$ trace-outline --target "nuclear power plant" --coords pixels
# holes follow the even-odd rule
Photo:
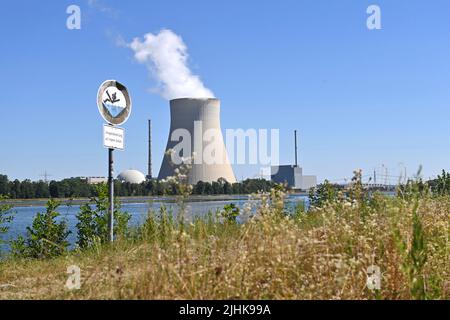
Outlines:
[[[213,98],[183,98],[170,100],[170,111],[171,119],[168,141],[157,180],[162,180],[176,176],[176,169],[183,165],[189,164],[188,184],[196,184],[201,181],[210,183],[215,182],[222,178],[231,183],[237,182],[229,160],[221,128],[220,115],[221,106],[220,100]],[[303,175],[303,168],[299,166],[298,161],[297,130],[294,134],[295,142],[295,164],[271,166],[271,180],[277,183],[285,184],[296,190],[307,191],[317,185],[317,177],[312,175]],[[146,176],[137,170],[129,170],[122,172],[118,177],[118,181],[139,184],[147,180],[153,180],[152,167],[152,139],[151,120],[148,120],[148,171]],[[213,149],[216,157],[213,161],[205,161],[204,154],[206,154]],[[215,135],[207,135],[212,131]],[[178,164],[173,162],[179,160]]]
[[[220,118],[220,100],[211,98],[200,99],[196,98],[184,98],[180,99],[175,99],[170,101],[171,124],[166,150],[159,174],[158,179],[164,179],[176,175],[175,171],[181,164],[174,164],[170,153],[181,141],[179,129],[187,130],[190,136],[190,141],[184,141],[191,144],[191,154],[180,154],[181,157],[192,160],[192,166],[189,172],[189,183],[194,184],[200,181],[207,182],[213,182],[223,178],[230,183],[235,183],[236,179],[228,157],[221,129]],[[217,154],[221,155],[221,159],[213,163],[208,163],[203,160],[203,150],[212,143],[203,139],[203,134],[210,129],[215,130],[216,134],[214,144]],[[189,151],[182,150],[186,153]]]
[[[146,181],[146,178],[144,174],[137,170],[130,169],[120,173],[117,178],[120,181],[126,183],[136,184],[140,184]]]

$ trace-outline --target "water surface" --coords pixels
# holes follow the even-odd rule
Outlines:
[[[210,212],[214,213],[222,209],[226,204],[233,203],[242,210],[249,201],[247,196],[239,196],[232,199],[220,199],[215,200],[214,197],[198,198],[193,199],[186,202],[185,217],[188,221],[197,216],[203,216]],[[169,198],[161,198],[159,199],[141,203],[126,202],[122,204],[122,211],[128,212],[131,216],[130,225],[136,226],[142,223],[145,219],[150,209],[158,210],[164,205],[175,217],[178,213],[179,209],[179,205],[174,202],[168,202]],[[27,227],[32,225],[33,219],[38,212],[45,212],[46,209],[43,201],[37,205],[25,206],[17,206],[11,209],[15,214],[13,222],[10,225],[10,229],[7,234],[2,236],[3,240],[10,240],[15,239],[20,235],[25,236]],[[58,219],[65,219],[71,232],[68,239],[71,244],[75,243],[77,230],[76,229],[77,220],[76,216],[80,210],[80,204],[70,206],[66,205],[62,205],[57,209],[61,215]],[[306,200],[307,196],[297,195],[289,195],[286,201],[286,205],[292,208],[297,202]],[[9,245],[0,245],[0,250],[9,250]],[[258,204],[253,203],[253,208]]]

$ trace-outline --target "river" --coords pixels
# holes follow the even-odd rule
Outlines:
[[[197,197],[186,202],[185,218],[189,220],[196,216],[201,216],[206,215],[210,211],[214,213],[218,210],[222,209],[226,204],[233,203],[238,207],[242,209],[249,201],[247,196],[239,196],[229,199],[224,199],[220,197],[204,197],[206,198]],[[7,234],[2,236],[2,240],[10,240],[15,239],[20,235],[25,236],[27,227],[31,225],[35,216],[38,212],[45,212],[45,207],[44,202],[37,202],[38,204],[14,206],[11,210],[14,214],[14,219]],[[127,212],[131,215],[130,226],[136,226],[142,223],[145,219],[150,209],[157,210],[163,205],[176,216],[178,211],[178,205],[169,198],[158,198],[145,202],[129,202],[129,200],[122,204],[122,210]],[[76,216],[80,209],[80,204],[74,205],[62,205],[57,209],[60,214],[59,219],[65,219],[71,232],[68,239],[71,244],[75,244],[77,231],[76,228],[77,221]],[[286,206],[293,208],[297,202],[307,200],[307,196],[291,194],[286,198]],[[0,244],[0,251],[8,251],[10,245],[4,244]]]

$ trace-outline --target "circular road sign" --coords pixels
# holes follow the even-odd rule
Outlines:
[[[126,87],[117,81],[115,80],[108,80],[103,82],[98,91],[97,102],[99,112],[106,122],[112,125],[121,125],[127,121],[131,113],[132,104],[130,96]]]

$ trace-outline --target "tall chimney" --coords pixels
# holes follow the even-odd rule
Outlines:
[[[147,177],[150,181],[152,178],[152,134],[151,119],[149,119],[148,122],[148,163],[148,173]]]
[[[298,154],[297,139],[297,130],[294,131],[295,143],[295,167],[298,167]]]

